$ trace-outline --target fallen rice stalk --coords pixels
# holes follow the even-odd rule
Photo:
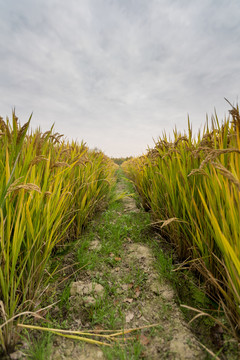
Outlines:
[[[200,342],[196,340],[198,344],[204,348],[206,352],[207,351],[212,357],[213,355],[213,359],[218,360],[222,360],[220,358],[209,349]]]
[[[9,323],[10,323],[17,318],[21,316],[30,315],[34,316],[35,317],[40,319],[44,319],[43,317],[38,314],[38,313],[43,311],[57,304],[60,300],[56,302],[38,310],[34,312],[30,311],[20,312],[22,313],[17,314],[11,318],[7,320],[2,324],[0,326],[0,330]],[[0,301],[1,308],[4,315],[5,317],[5,313],[3,303],[4,302]]]
[[[79,337],[81,336],[69,335],[60,333],[52,331],[52,333],[57,334],[55,335],[60,335],[60,336],[68,338],[77,340],[86,342],[92,344],[98,345],[111,346],[110,344],[87,338]]]
[[[52,328],[47,328],[39,326],[29,325],[22,324],[18,324],[19,327],[34,330],[40,330],[50,332],[54,332],[60,334],[58,333],[65,334],[81,335],[90,336],[95,336],[99,337],[108,338],[111,336],[109,335],[97,334],[88,332],[84,332],[75,330],[68,330]]]
[[[160,325],[158,324],[153,324],[140,327],[123,330],[117,330],[117,332],[113,330],[98,330],[94,331],[94,330],[86,332],[79,331],[73,330],[68,330],[52,328],[48,328],[39,326],[20,324],[18,324],[18,327],[34,330],[40,330],[53,333],[54,334],[73,339],[86,342],[97,345],[111,346],[111,344],[100,341],[95,340],[87,337],[81,337],[76,335],[80,335],[94,337],[98,337],[106,339],[110,341],[115,341],[122,340],[122,338],[118,339],[116,339],[116,337],[128,334],[134,331],[155,327]],[[106,334],[99,334],[99,331],[104,332],[112,332],[114,333],[108,335]],[[133,338],[129,338],[125,340],[129,340]]]
[[[136,328],[127,329],[122,331],[120,331],[116,333],[110,335],[108,336],[113,337],[123,335],[130,333],[134,331],[140,330],[153,327],[159,326],[161,324],[151,324],[153,325],[148,325]]]
[[[209,317],[223,328],[228,332],[229,332],[229,329],[224,325],[217,319],[215,318],[211,315],[207,313],[192,307],[188,306],[189,305],[180,304],[180,306],[186,308],[186,309],[194,311],[198,313],[198,314],[191,319],[188,324],[190,324],[196,319],[202,316],[207,316]]]

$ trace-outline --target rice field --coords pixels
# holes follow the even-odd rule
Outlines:
[[[59,247],[73,239],[79,239],[96,212],[104,208],[108,201],[109,193],[116,181],[115,171],[118,166],[102,152],[89,149],[86,144],[66,141],[60,133],[54,133],[53,128],[43,134],[40,129],[30,130],[31,118],[22,126],[13,111],[11,120],[0,118],[0,328],[0,348],[9,353],[19,338],[18,322],[23,323],[26,317],[40,318],[36,311],[41,308],[41,299],[53,274],[59,270],[50,266],[51,259]],[[146,154],[136,158],[116,159],[140,195],[143,207],[151,214],[153,225],[174,248],[181,262],[178,270],[185,268],[191,269],[204,284],[205,291],[218,305],[219,312],[224,311],[226,323],[221,325],[232,336],[239,340],[240,332],[240,117],[238,107],[231,106],[229,117],[220,122],[216,113],[205,125],[203,130],[194,137],[190,123],[186,132],[180,133],[175,129],[172,140],[164,134],[155,141],[155,147],[148,150]],[[198,311],[196,316],[207,315],[204,311]],[[217,315],[208,314],[217,320]]]
[[[175,130],[173,134],[173,140],[169,140],[165,134],[158,138],[153,149],[149,149],[146,155],[126,161],[122,166],[141,196],[144,208],[153,214],[155,226],[159,227],[161,234],[173,244],[185,268],[190,268],[205,281],[205,289],[209,296],[219,304],[219,309],[225,312],[230,332],[238,339],[240,331],[240,117],[238,107],[231,106],[230,115],[221,124],[216,113],[205,125],[203,132],[199,131],[197,137],[193,137],[190,121],[188,125],[188,131],[182,134]]]
[[[69,239],[78,238],[93,215],[107,200],[109,190],[114,181],[115,165],[101,152],[91,151],[84,143],[78,144],[74,142],[70,143],[62,140],[62,135],[53,132],[53,128],[43,134],[39,129],[33,132],[29,130],[31,117],[25,125],[21,126],[14,112],[11,121],[0,118],[0,344],[4,350],[8,350],[17,340],[16,323],[39,308],[41,301],[41,297],[51,276],[48,266],[49,260],[55,249]]]

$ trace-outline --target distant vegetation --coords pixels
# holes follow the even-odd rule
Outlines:
[[[239,339],[240,333],[240,118],[238,106],[232,107],[230,111],[231,116],[220,123],[216,114],[211,118],[211,125],[207,122],[201,135],[199,130],[197,138],[193,138],[192,129],[189,122],[187,133],[181,134],[176,131],[174,133],[174,141],[169,142],[165,135],[157,140],[154,148],[149,150],[146,155],[126,161],[122,166],[125,171],[133,182],[142,199],[144,208],[151,211],[162,234],[166,238],[173,244],[183,262],[182,266],[190,268],[205,278],[205,289],[209,296],[219,304],[219,309],[224,310],[229,324],[230,332]]]
[[[118,158],[113,158],[113,157],[110,159],[118,165],[120,165],[124,162],[128,160],[132,159],[132,157],[128,157],[122,158],[124,157]]]

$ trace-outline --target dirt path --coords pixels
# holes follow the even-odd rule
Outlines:
[[[88,344],[80,344],[76,341],[59,337],[55,337],[51,359],[56,360],[135,359],[179,359],[186,360],[204,359],[205,355],[184,320],[181,312],[175,301],[175,295],[173,290],[166,280],[160,278],[155,265],[155,260],[151,250],[143,241],[137,242],[133,234],[135,223],[129,216],[141,217],[140,223],[144,213],[136,207],[135,199],[127,195],[122,198],[123,205],[120,211],[114,211],[115,217],[110,221],[112,225],[112,235],[121,220],[121,230],[128,221],[127,235],[121,241],[116,250],[111,251],[108,256],[109,261],[105,261],[99,268],[91,269],[80,274],[70,286],[70,295],[69,300],[72,325],[72,329],[87,328],[93,324],[88,318],[95,319],[93,328],[98,329],[107,328],[104,324],[108,322],[113,329],[117,324],[117,316],[121,319],[122,324],[120,328],[136,328],[158,323],[156,328],[146,328],[140,331],[130,345],[121,346],[113,351]],[[98,233],[89,244],[88,250],[91,257],[100,256],[104,246],[104,241]],[[127,191],[126,185],[122,179],[117,186],[117,195]],[[119,311],[114,313],[110,304],[108,312],[100,316],[101,308],[107,305],[107,301]],[[120,231],[117,228],[116,234]]]

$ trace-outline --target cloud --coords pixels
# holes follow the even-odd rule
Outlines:
[[[211,113],[215,105],[221,117],[228,108],[223,99],[224,95],[231,101],[236,101],[239,92],[240,52],[238,44],[240,36],[240,6],[238,0],[201,1],[151,0],[73,0],[24,0],[20,2],[0,0],[0,76],[1,82],[0,93],[2,108],[0,113],[4,116],[9,113],[14,105],[23,123],[30,112],[34,112],[32,126],[41,125],[44,131],[55,121],[56,130],[71,138],[83,139],[92,147],[98,146],[113,156],[139,154],[165,129],[169,133],[175,125],[181,130],[186,129],[188,112],[196,130],[205,120],[206,112]]]

